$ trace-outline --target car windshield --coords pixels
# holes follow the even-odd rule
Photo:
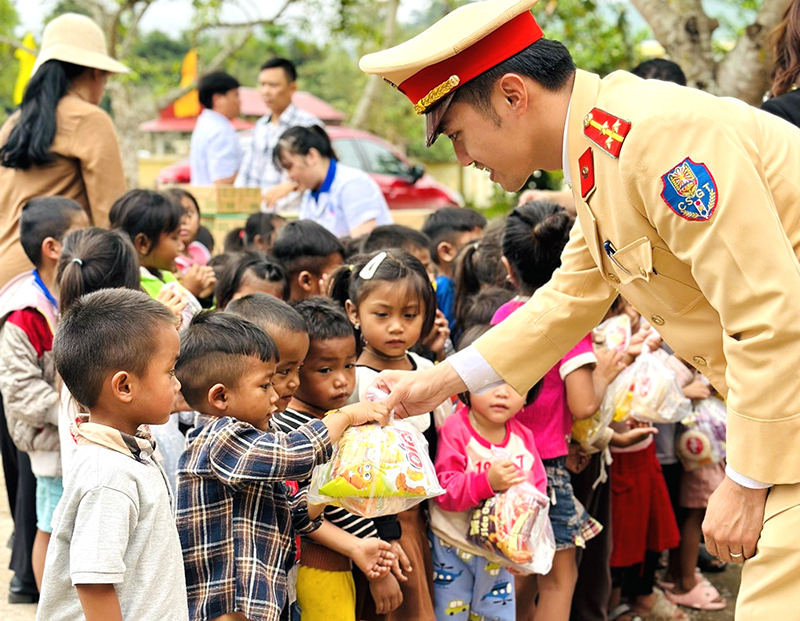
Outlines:
[[[366,159],[369,172],[397,176],[409,176],[409,171],[408,166],[394,155],[390,150],[375,142],[367,140],[362,140],[360,146]]]

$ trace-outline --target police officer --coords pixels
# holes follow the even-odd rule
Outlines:
[[[576,69],[562,44],[544,38],[529,9],[537,0],[490,0],[460,7],[410,41],[361,59],[362,71],[379,74],[405,94],[426,119],[428,145],[441,133],[451,139],[459,164],[489,169],[492,179],[508,191],[518,191],[534,169],[562,169],[575,197],[578,218],[558,272],[525,306],[470,347],[432,369],[415,373],[385,372],[375,381],[400,413],[419,414],[466,388],[474,392],[505,379],[523,394],[580,339],[597,325],[618,293],[628,299],[659,332],[676,353],[700,370],[726,399],[728,407],[728,466],[726,479],[711,498],[704,527],[708,549],[726,562],[745,563],[737,610],[737,620],[800,619],[800,609],[792,599],[800,590],[800,395],[800,129],[740,102],[657,81],[645,81],[620,71],[603,78]]]

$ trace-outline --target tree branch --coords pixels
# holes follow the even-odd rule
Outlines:
[[[690,85],[712,92],[716,90],[716,65],[711,44],[712,33],[719,25],[717,20],[708,17],[704,11],[701,0],[631,0],[650,26],[671,59],[682,67]]]
[[[9,45],[13,49],[19,49],[29,53],[35,56],[37,55],[37,50],[26,47],[20,40],[0,35],[0,44],[5,45]]]
[[[219,22],[200,25],[195,31],[195,33],[210,29],[215,29],[219,28],[226,29],[231,29],[250,28],[261,25],[272,25],[278,19],[279,19],[289,6],[295,2],[295,0],[284,0],[284,3],[274,16],[268,18],[251,20],[240,22]]]
[[[127,33],[121,44],[120,58],[125,58],[129,55],[130,50],[138,35],[138,30],[139,24],[145,13],[150,7],[153,1],[154,0],[146,0],[143,4],[140,11],[134,13],[134,16]]]
[[[238,38],[220,52],[211,62],[208,66],[203,67],[202,73],[209,73],[220,69],[228,59],[239,51],[247,42],[252,35],[250,31],[245,29]],[[196,81],[187,86],[172,89],[162,96],[155,102],[159,110],[165,107],[180,97],[196,88]]]
[[[791,0],[764,0],[754,23],[747,27],[740,36],[735,46],[720,64],[718,74],[718,94],[739,98],[753,105],[760,105],[764,95],[770,89],[769,68],[772,55],[768,42],[769,34],[781,20],[785,11]]]

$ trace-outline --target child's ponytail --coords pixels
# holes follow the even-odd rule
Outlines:
[[[347,299],[350,299],[350,293],[351,281],[353,277],[354,264],[345,264],[340,267],[331,275],[329,287],[329,296],[343,308],[345,308]],[[358,261],[362,255],[353,256],[351,261]]]
[[[63,241],[62,253],[57,268],[57,279],[60,291],[59,311],[63,314],[82,296],[100,289],[111,288],[126,288],[136,290],[140,290],[140,278],[137,254],[127,235],[119,231],[92,228],[71,232]]]
[[[530,294],[549,281],[555,271],[561,264],[561,254],[568,240],[573,223],[572,217],[560,206],[549,202],[535,201],[521,205],[509,214],[503,239],[503,254],[508,261],[514,275],[524,293]]]

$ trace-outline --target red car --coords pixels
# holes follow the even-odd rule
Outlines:
[[[422,167],[414,165],[392,145],[371,133],[342,126],[325,126],[339,160],[346,165],[366,171],[378,183],[385,197],[390,209],[437,209],[448,206],[461,206],[464,202],[461,195],[442,184],[426,173]],[[162,169],[157,178],[157,185],[186,184],[190,182],[190,165],[188,159]],[[244,135],[242,140],[247,140],[250,136]]]

